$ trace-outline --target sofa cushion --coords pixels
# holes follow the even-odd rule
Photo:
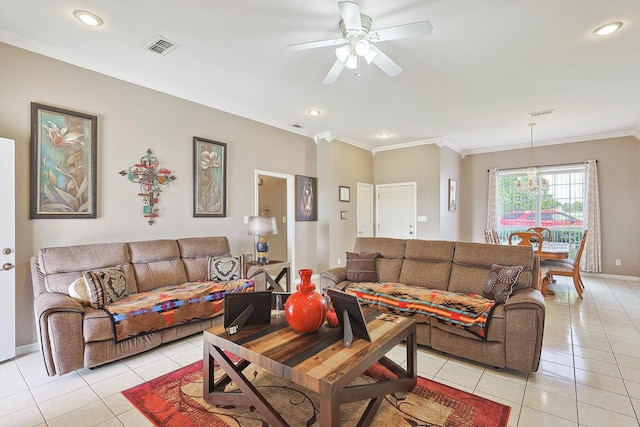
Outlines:
[[[240,263],[239,258],[227,256],[216,256],[214,257],[208,257],[208,265],[207,280],[216,282],[225,281],[236,280],[240,278]]]
[[[86,292],[89,297],[89,302],[93,308],[101,308],[106,305],[112,304],[128,296],[128,292],[125,273],[122,267],[115,268],[89,271],[83,274]]]
[[[377,266],[376,260],[379,255],[377,252],[373,253],[358,253],[346,252],[346,276],[348,280],[355,282],[374,282],[378,281]]]
[[[69,286],[72,282],[82,276],[85,271],[122,266],[127,274],[127,283],[129,287],[129,292],[137,292],[137,287],[133,270],[130,266],[130,257],[127,243],[98,243],[100,244],[79,245],[60,247],[43,248],[39,251],[37,264],[44,277],[44,283],[46,291],[67,294]]]
[[[520,274],[523,270],[523,266],[505,266],[494,264],[493,265],[483,288],[482,293],[485,298],[492,299],[499,303],[506,303]]]
[[[193,238],[186,238],[178,239],[177,242],[186,273],[188,281],[206,280],[208,271],[208,257],[223,256],[231,256],[230,248],[227,237],[195,237]],[[243,274],[242,266],[239,273]]]
[[[385,282],[395,282],[399,281],[400,274],[404,258],[405,249],[407,241],[403,239],[372,237],[358,237],[356,241],[353,252],[358,253],[372,253],[377,252],[381,255],[377,260],[377,267],[378,281]]]
[[[515,284],[513,290],[535,287],[537,280],[532,274],[535,260],[533,251],[530,246],[513,246],[466,242],[456,242],[450,280],[448,290],[453,292],[472,293],[481,293],[489,271],[493,264],[508,265],[519,265],[524,267]]]
[[[129,247],[131,259],[134,269],[139,292],[145,292],[163,286],[180,284],[187,281],[187,277],[184,265],[180,255],[180,251],[176,240],[153,240],[128,243]]]

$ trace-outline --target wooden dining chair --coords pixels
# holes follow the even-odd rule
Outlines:
[[[531,227],[526,231],[538,233],[544,237],[546,241],[551,242],[552,240],[552,233],[550,229],[549,228],[541,227]]]
[[[493,228],[491,231],[491,232],[493,239],[493,243],[496,244],[501,244],[499,236],[497,229]]]
[[[585,246],[587,234],[587,230],[584,230],[580,246],[573,262],[557,261],[547,261],[540,267],[543,269],[544,275],[543,282],[548,283],[552,280],[554,276],[563,276],[572,277],[574,286],[578,295],[581,299],[583,298],[582,294],[584,289],[584,285],[580,273],[580,262]]]
[[[491,232],[489,229],[485,229],[484,232],[485,243],[491,244],[492,242],[493,244]]]
[[[530,246],[536,246],[535,252],[541,252],[542,250],[544,238],[540,234],[533,232],[511,232],[508,238],[509,245]]]

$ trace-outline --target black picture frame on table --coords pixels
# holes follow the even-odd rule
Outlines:
[[[30,219],[95,219],[97,215],[97,116],[70,110],[32,102],[31,106],[30,215]]]

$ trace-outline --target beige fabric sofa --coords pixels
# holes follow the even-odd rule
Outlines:
[[[86,271],[122,266],[125,272],[127,286],[131,293],[149,291],[159,287],[206,279],[207,273],[207,260],[209,256],[231,256],[227,237],[199,237],[191,238],[94,244],[40,249],[37,257],[31,258],[31,268],[34,296],[34,304],[39,340],[47,371],[50,376],[61,375],[84,367],[91,368],[148,350],[163,344],[204,330],[222,322],[222,316],[173,327],[115,343],[113,327],[109,314],[103,310],[82,305],[68,295],[68,286]],[[265,290],[265,274],[263,270],[254,273],[255,290]]]
[[[397,283],[455,292],[480,294],[493,264],[524,267],[506,304],[500,304],[494,309],[485,340],[465,330],[439,322],[436,318],[416,317],[418,343],[446,353],[500,368],[508,368],[524,372],[537,371],[539,364],[542,344],[545,315],[545,303],[539,288],[539,260],[530,247],[520,246],[508,246],[463,242],[391,239],[387,238],[357,238],[353,253],[380,253],[377,263],[378,281],[383,282]],[[320,274],[320,286],[323,294],[328,287],[343,289],[350,283],[346,278],[345,267],[331,269]]]

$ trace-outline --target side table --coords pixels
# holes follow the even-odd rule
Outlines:
[[[245,277],[250,277],[256,270],[261,269],[267,273],[266,275],[267,285],[271,285],[274,290],[280,292],[290,292],[291,274],[291,267],[289,261],[282,261],[270,260],[269,264],[259,264],[256,262],[249,262],[244,264],[245,272]],[[280,285],[280,281],[285,277],[285,289]],[[275,277],[275,281],[272,277],[273,274]]]

